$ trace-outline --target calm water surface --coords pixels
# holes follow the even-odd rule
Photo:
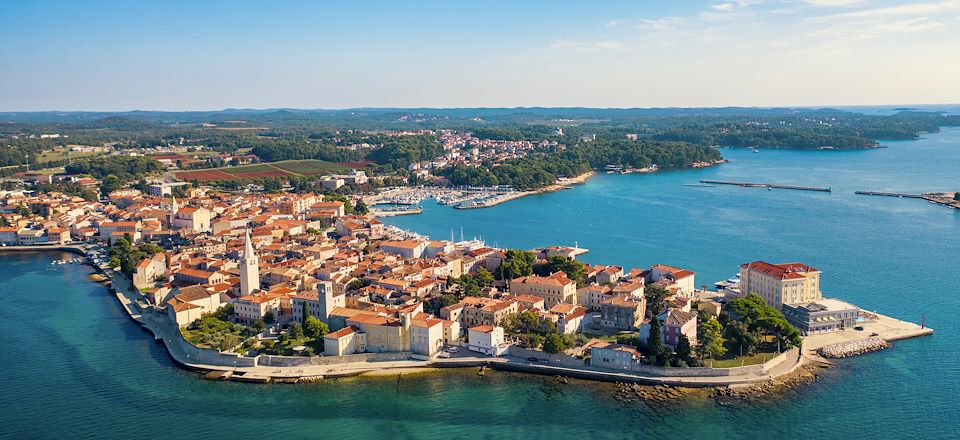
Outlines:
[[[0,405],[0,438],[372,438],[631,438],[635,437],[740,438],[960,438],[960,346],[955,318],[960,309],[960,212],[920,201],[853,195],[853,190],[960,190],[960,130],[953,129],[912,142],[885,142],[889,148],[871,151],[825,152],[723,150],[732,163],[710,169],[643,175],[600,175],[576,189],[522,199],[489,209],[459,211],[427,203],[424,215],[390,219],[391,223],[442,238],[454,227],[503,246],[523,247],[577,243],[592,250],[584,260],[635,266],[674,264],[696,271],[700,283],[709,283],[735,274],[738,264],[755,259],[805,262],[823,270],[824,292],[896,317],[917,321],[925,315],[936,336],[898,342],[893,349],[845,361],[818,383],[769,402],[724,407],[705,400],[667,408],[614,401],[610,385],[579,382],[561,386],[549,378],[495,374],[479,378],[470,372],[412,376],[396,379],[357,379],[289,386],[210,382],[173,367],[163,350],[125,316],[105,287],[86,281],[91,269],[80,265],[49,266],[59,254],[29,253],[0,255],[0,360],[0,380],[6,393]],[[700,188],[681,186],[701,179],[747,180],[833,187],[833,194],[730,187]]]

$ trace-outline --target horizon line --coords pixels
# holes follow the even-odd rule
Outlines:
[[[192,113],[242,111],[279,111],[283,110],[304,111],[340,111],[363,110],[514,110],[537,109],[575,109],[598,110],[659,110],[682,109],[823,109],[850,107],[919,107],[942,106],[960,106],[959,103],[926,103],[854,104],[794,105],[736,105],[714,106],[661,106],[639,107],[602,107],[580,106],[507,106],[502,107],[492,106],[435,107],[423,106],[402,107],[398,106],[371,106],[331,108],[317,107],[313,108],[299,107],[225,107],[218,109],[184,109],[176,110],[142,109],[137,108],[122,110],[60,110],[56,109],[44,110],[0,110],[0,113],[123,113],[142,112],[169,113]]]

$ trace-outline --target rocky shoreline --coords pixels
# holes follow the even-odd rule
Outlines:
[[[872,337],[858,340],[841,342],[820,347],[816,352],[824,358],[837,359],[883,350],[891,347],[891,344],[885,340],[878,337]]]
[[[772,396],[780,395],[809,384],[817,380],[819,376],[818,371],[829,367],[825,365],[808,364],[799,368],[794,372],[778,378],[752,384],[729,387],[699,388],[678,387],[664,385],[650,386],[633,383],[617,383],[613,397],[622,402],[628,403],[638,401],[658,405],[680,403],[693,399],[710,399],[721,405],[731,404],[735,402],[766,400]]]

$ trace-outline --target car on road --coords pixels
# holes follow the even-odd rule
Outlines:
[[[539,359],[535,357],[530,357],[526,359],[528,360],[527,361],[534,363],[539,361]]]
[[[863,331],[864,329],[864,327],[862,326],[855,326],[854,329],[858,331]]]
[[[449,353],[456,353],[459,351],[459,347],[449,347],[445,350]]]

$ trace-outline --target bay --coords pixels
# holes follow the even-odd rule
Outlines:
[[[319,438],[633,438],[654,437],[727,438],[960,437],[960,354],[955,317],[960,307],[960,211],[913,200],[853,195],[853,190],[944,191],[960,190],[960,129],[947,129],[916,141],[884,142],[885,149],[843,152],[768,150],[723,150],[730,163],[713,168],[642,175],[599,175],[575,189],[520,199],[493,208],[462,211],[427,203],[423,215],[391,218],[387,222],[439,238],[449,237],[451,227],[507,248],[576,243],[591,250],[584,261],[644,267],[659,262],[695,270],[701,285],[734,275],[739,264],[756,259],[804,262],[822,269],[824,292],[901,319],[919,321],[923,315],[937,335],[897,342],[892,350],[840,361],[839,367],[814,384],[764,402],[721,406],[703,399],[666,407],[614,400],[611,385],[575,381],[565,386],[548,377],[492,374],[479,378],[471,370],[390,378],[348,379],[308,385],[257,385],[206,381],[173,366],[162,347],[125,316],[108,289],[86,280],[92,269],[79,265],[49,266],[49,261],[65,256],[40,252],[0,254],[0,380],[6,392],[0,404],[0,438]],[[833,193],[682,186],[701,179],[742,180],[833,187]]]

